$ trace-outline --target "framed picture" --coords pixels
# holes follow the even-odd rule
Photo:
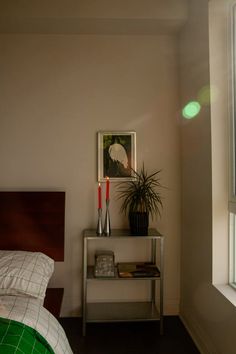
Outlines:
[[[105,181],[107,176],[111,181],[124,181],[134,179],[132,170],[136,170],[136,132],[126,132],[117,131],[113,132],[98,132],[98,181]]]

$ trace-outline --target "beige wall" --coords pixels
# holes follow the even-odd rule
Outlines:
[[[178,19],[186,16],[187,12],[187,0],[165,0],[165,3],[161,0],[100,0],[99,2],[95,0],[52,0],[49,2],[46,0],[34,0],[33,2],[29,2],[26,0],[22,0],[21,4],[16,0],[9,1],[7,0],[2,0],[0,4],[0,17],[35,18],[40,18],[47,17],[51,18],[58,17],[62,18],[66,17],[71,18],[88,18],[92,19],[99,18],[107,18],[111,19],[118,18],[126,18],[130,19],[135,18],[148,18],[161,19],[174,18]]]
[[[173,33],[180,28],[187,15],[187,0],[98,0],[53,0],[49,1],[45,0],[23,1],[19,2],[15,0],[1,0],[0,5],[0,32],[5,33],[39,33],[64,34],[68,33],[72,34],[140,34],[160,34]]]
[[[162,169],[161,181],[170,189],[164,191],[164,208],[162,218],[152,223],[166,236],[165,259],[165,312],[174,314],[178,312],[179,299],[180,219],[180,166],[179,143],[178,98],[177,44],[174,36],[140,36],[32,35],[0,35],[0,95],[1,99],[0,112],[0,189],[5,190],[66,190],[65,263],[56,263],[56,271],[50,285],[65,287],[62,315],[66,316],[80,314],[81,300],[82,232],[84,228],[96,226],[97,151],[96,134],[98,130],[133,130],[137,132],[137,151],[138,167],[144,160],[148,170]],[[121,227],[127,224],[126,219],[118,213],[119,206],[115,198],[115,185],[111,185],[111,219],[112,227]],[[117,256],[122,258],[142,256],[142,244],[138,245],[136,254],[132,243],[125,248],[118,244],[113,246]],[[146,289],[135,291],[124,287],[120,290],[112,287],[112,296],[117,299],[126,292],[129,299],[133,296],[143,297]],[[108,287],[104,286],[96,296],[102,300],[111,296]]]
[[[0,35],[0,163],[1,167],[0,186],[1,190],[66,190],[66,243],[65,262],[56,264],[56,270],[50,285],[65,287],[62,316],[79,315],[81,302],[82,229],[96,226],[96,176],[97,172],[96,133],[100,130],[135,130],[137,134],[137,154],[139,167],[144,160],[149,170],[162,169],[162,182],[170,188],[164,192],[164,208],[162,218],[153,224],[166,236],[165,259],[165,313],[176,314],[181,296],[180,315],[201,349],[202,353],[233,354],[235,346],[235,308],[212,284],[212,278],[218,282],[224,281],[227,265],[217,261],[222,255],[227,255],[226,224],[225,213],[222,218],[222,206],[226,205],[226,176],[222,171],[226,165],[227,146],[223,143],[228,131],[224,123],[227,112],[227,50],[225,38],[227,34],[227,6],[231,1],[210,0],[210,20],[208,24],[208,0],[189,0],[189,21],[181,34],[179,44],[175,36],[166,35],[142,36],[139,28],[147,34],[160,32],[160,22],[149,22],[152,17],[158,20],[161,14],[170,26],[171,32],[161,25],[161,32],[173,33],[173,19],[182,22],[186,15],[186,1],[172,0],[164,2],[149,0],[150,7],[140,0],[135,12],[131,11],[133,2],[129,2],[128,12],[135,21],[126,21],[126,35],[135,32],[137,36],[52,35],[52,24],[56,25],[56,32],[76,33],[81,30],[80,26],[67,28],[71,21],[64,21],[62,17],[71,16],[71,9],[63,10],[62,1],[57,13],[60,21],[55,21],[55,13],[46,5],[27,9],[14,21],[16,7],[10,8],[8,2],[1,2],[1,30],[11,32],[16,30],[42,32],[48,35]],[[90,18],[93,11],[98,19],[111,18],[115,20],[106,28],[106,22],[101,22],[91,30],[105,33],[113,28],[112,33],[120,32],[117,17],[124,19],[128,16],[122,5],[109,7],[110,2],[103,0],[104,8],[86,7],[87,2],[83,2],[79,12],[72,1],[73,14],[87,18],[82,31],[90,30],[94,23]],[[124,297],[141,299],[146,296],[146,287],[135,288],[111,283],[110,287],[90,288],[89,298],[93,299],[95,294],[100,301],[107,298],[118,299]],[[187,102],[201,97],[202,89],[209,85],[211,73],[211,83],[219,94],[214,101],[212,96],[211,109],[206,103],[196,118],[188,121],[180,117],[181,109]],[[111,246],[120,260],[143,258],[148,251],[141,243],[135,250],[132,241],[124,247],[118,242]],[[127,219],[118,213],[119,205],[115,198],[115,184],[111,185],[111,221],[113,227],[127,226]],[[182,184],[182,220],[180,223],[180,188]],[[181,125],[181,156],[179,149],[179,131]],[[180,180],[180,161],[182,165],[182,182]],[[179,297],[180,273],[181,277],[181,292]],[[180,269],[180,243],[181,247],[181,274]],[[173,10],[178,2],[178,12]],[[145,22],[139,21],[141,13]]]
[[[213,264],[219,282],[223,280],[222,271],[225,271],[225,266],[219,257],[227,259],[227,222],[225,218],[227,203],[227,140],[228,102],[227,97],[228,63],[226,47],[227,39],[227,28],[226,15],[228,10],[226,1],[210,1],[210,44],[208,34],[208,1],[197,1],[190,0],[189,20],[181,36],[180,42],[181,52],[181,80],[182,104],[189,100],[198,99],[202,88],[210,83],[210,72],[212,85],[211,112],[208,105],[204,105],[199,115],[194,119],[187,121],[182,120],[181,136],[182,140],[182,195],[183,201],[181,263],[181,301],[180,312],[181,316],[197,343],[202,353],[231,354],[235,353],[235,308],[212,284],[213,277],[212,268]],[[218,242],[218,257],[214,247]],[[210,45],[210,62],[211,66],[209,69],[209,43]],[[213,160],[211,165],[211,153]]]

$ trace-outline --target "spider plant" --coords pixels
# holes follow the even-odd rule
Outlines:
[[[134,171],[133,169],[134,180],[131,180],[126,183],[120,183],[118,186],[118,192],[119,194],[118,199],[122,199],[121,212],[124,212],[125,214],[136,213],[146,213],[151,215],[152,219],[158,215],[160,216],[162,207],[163,207],[162,200],[159,190],[162,186],[160,182],[159,173],[160,175],[161,169],[149,175],[148,174],[143,164],[140,172]]]

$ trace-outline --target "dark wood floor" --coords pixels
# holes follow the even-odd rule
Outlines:
[[[164,321],[164,335],[160,336],[158,323],[151,322],[135,323],[123,323],[101,324],[88,324],[86,336],[82,337],[82,323],[81,318],[61,318],[60,321],[66,333],[72,348],[74,354],[162,354],[200,354],[181,321],[177,316],[165,316]]]

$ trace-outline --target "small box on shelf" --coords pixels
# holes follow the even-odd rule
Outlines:
[[[114,252],[105,250],[103,251],[99,250],[101,251],[96,251],[95,255],[95,259],[94,276],[98,278],[106,278],[115,277],[115,269]]]

